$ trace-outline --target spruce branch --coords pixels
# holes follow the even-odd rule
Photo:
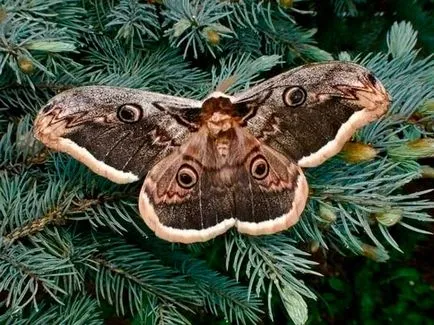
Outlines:
[[[255,294],[250,295],[247,287],[222,274],[213,270],[203,261],[193,257],[178,247],[172,247],[159,241],[153,241],[147,245],[152,252],[167,265],[171,266],[184,275],[194,284],[202,301],[200,306],[215,315],[223,315],[227,322],[239,324],[244,324],[257,323],[259,320],[258,314],[261,314],[261,302]]]
[[[59,182],[67,186],[67,192],[74,196],[70,206],[65,212],[67,219],[73,221],[88,221],[92,227],[97,228],[102,226],[106,226],[120,235],[125,234],[134,229],[142,236],[147,236],[137,210],[137,184],[126,186],[122,186],[115,184],[104,178],[93,174],[88,168],[71,158],[63,154],[54,154],[51,159],[47,161],[47,165],[51,167],[49,171],[48,179]]]
[[[357,16],[358,12],[356,4],[357,1],[351,0],[332,0],[332,2],[334,9],[335,13],[339,16],[345,17],[346,16]]]
[[[88,33],[90,30],[91,32],[101,36],[107,33],[107,29],[106,25],[110,22],[109,16],[115,6],[119,4],[119,0],[88,0],[83,3],[84,10],[86,10],[87,18],[90,28],[87,29]]]
[[[71,58],[65,58],[65,53],[75,51],[78,43],[77,39],[80,32],[85,31],[82,21],[85,11],[75,0],[60,1],[56,0],[44,1],[27,1],[6,0],[2,7],[5,17],[0,23],[0,73],[3,77],[3,83],[17,82],[19,84],[30,84],[33,88],[33,78],[35,74],[40,74],[42,78],[54,78],[55,74],[59,73],[59,69],[65,71],[62,67],[65,63],[76,64]],[[5,71],[13,72],[14,76],[10,73],[1,73]]]
[[[397,194],[401,186],[420,176],[420,166],[415,162],[406,162],[398,163],[385,159],[359,164],[347,164],[334,159],[309,172],[310,185],[313,192],[308,207],[305,211],[305,215],[295,229],[300,229],[299,235],[305,233],[301,237],[307,239],[311,236],[312,232],[306,232],[305,228],[315,228],[314,224],[319,220],[324,220],[323,213],[320,208],[323,202],[327,202],[327,208],[330,212],[325,217],[331,221],[332,229],[324,235],[329,236],[338,236],[332,238],[340,238],[351,251],[358,252],[363,252],[358,236],[364,233],[379,247],[384,247],[374,233],[373,228],[380,227],[382,233],[391,246],[399,249],[397,245],[388,232],[373,216],[391,210],[399,211],[400,217],[395,224],[406,224],[405,220],[414,221],[427,221],[431,220],[427,212],[434,204],[428,201],[417,199],[423,193]],[[326,243],[316,236],[316,240],[323,244]],[[330,213],[334,217],[329,217]]]
[[[257,83],[261,81],[258,77],[260,73],[269,70],[280,62],[280,58],[278,55],[262,56],[254,59],[247,53],[245,54],[231,55],[220,60],[218,66],[213,66],[211,71],[212,79],[212,89],[217,89],[229,93],[234,93],[245,89],[250,85]],[[229,84],[224,89],[220,89],[225,82]]]
[[[27,171],[32,164],[32,161],[35,156],[39,154],[43,146],[35,140],[31,131],[31,116],[27,115],[16,124],[12,123],[8,123],[6,131],[0,138],[0,171],[3,170],[14,172],[18,174]]]
[[[146,323],[144,324],[175,325],[190,325],[192,324],[186,316],[185,316],[172,304],[159,303],[154,299],[149,303],[143,306],[143,307],[137,314],[134,319],[135,323],[141,324]]]
[[[184,47],[184,57],[192,50],[194,58],[198,57],[199,53],[209,52],[213,57],[215,49],[220,50],[220,37],[232,37],[234,33],[232,29],[222,24],[224,18],[230,15],[230,11],[225,3],[211,0],[200,1],[176,0],[165,0],[163,3],[166,8],[163,12],[165,19],[164,27],[170,26],[170,28],[166,28],[165,35],[168,35],[172,46],[175,47]]]
[[[98,254],[97,244],[90,234],[83,234],[78,231],[79,225],[73,224],[67,227],[57,228],[55,227],[47,228],[28,239],[35,247],[39,248],[53,256],[60,259],[67,259],[71,265],[73,272],[65,274],[57,279],[60,286],[70,295],[79,292],[83,292],[87,287],[86,278],[89,271],[97,269],[97,265],[94,260],[95,255]],[[90,293],[94,293],[87,290]]]
[[[12,132],[8,132],[0,142],[0,149],[5,148],[3,152],[5,173],[0,174],[0,231],[5,241],[12,242],[44,230],[48,225],[62,225],[69,221],[88,220],[94,227],[107,226],[118,233],[127,233],[127,227],[134,227],[140,234],[145,235],[138,217],[136,209],[136,193],[121,190],[112,183],[92,175],[89,170],[70,158],[54,159],[54,168],[37,182],[28,176],[39,171],[31,165],[25,165],[19,169],[17,173],[10,173],[15,170],[19,159],[13,156],[19,152],[20,137],[16,136],[14,142],[11,136]],[[25,161],[34,161],[34,153],[31,152],[25,156]],[[26,145],[21,147],[29,152],[31,146]],[[75,175],[69,179],[68,175]],[[24,134],[28,135],[28,129]],[[89,182],[89,178],[95,180]]]
[[[54,75],[43,63],[43,61],[39,60],[33,54],[35,50],[45,54],[49,53],[64,52],[70,52],[75,50],[74,42],[65,35],[60,32],[52,33],[48,25],[11,15],[6,17],[4,21],[0,23],[0,76],[6,68],[15,74],[16,81],[20,84],[24,82],[33,87],[33,83],[30,76],[35,69],[48,76],[53,77]]]
[[[171,94],[179,92],[179,84],[183,84],[183,89],[187,92],[194,92],[201,88],[206,81],[207,74],[196,68],[191,68],[174,49],[160,47],[149,50],[140,50],[130,51],[126,49],[118,42],[102,37],[97,38],[89,38],[87,42],[90,46],[88,60],[93,68],[85,68],[85,72],[90,78],[85,82],[88,84],[100,84],[122,86],[136,88],[147,88],[151,90]]]
[[[10,233],[6,234],[3,239],[6,243],[10,243],[19,239],[42,231],[48,225],[63,225],[65,221],[64,216],[57,210],[55,210],[50,212],[46,215],[39,219],[32,220],[32,221],[18,228],[13,229]]]
[[[0,106],[5,110],[4,114],[8,114],[11,116],[17,116],[29,113],[33,116],[49,99],[53,94],[45,89],[41,91],[35,83],[37,89],[33,90],[23,87],[17,87],[17,85],[8,85],[4,88],[0,89]],[[24,127],[24,125],[30,125],[29,121],[33,118],[30,116],[24,119],[20,124],[23,128],[29,131],[29,127]],[[4,133],[0,131],[0,135]]]
[[[120,0],[119,4],[114,7],[108,17],[111,21],[105,25],[109,28],[113,27],[117,28],[116,38],[124,38],[132,43],[136,38],[143,47],[144,40],[145,40],[149,37],[157,41],[160,27],[155,6],[148,4],[139,3],[138,0]]]
[[[296,59],[300,59],[304,61],[313,60],[311,61],[331,60],[332,58],[330,54],[316,47],[312,37],[317,30],[306,30],[296,25],[293,19],[278,6],[274,5],[270,2],[265,3],[258,3],[251,0],[247,0],[240,3],[228,5],[233,11],[228,18],[229,24],[234,30],[243,29],[248,29],[255,32],[255,37],[261,37],[265,45],[265,54],[277,54],[281,56],[284,61],[290,64]],[[247,42],[238,37],[239,42],[243,48]]]
[[[67,298],[63,303],[64,304],[56,305],[51,307],[48,312],[54,311],[54,314],[62,315],[62,320],[57,319],[54,323],[58,322],[62,324],[86,325],[90,325],[94,324],[96,325],[101,324],[102,321],[101,312],[98,308],[97,301],[89,296],[80,294],[82,295],[72,295]]]
[[[225,42],[223,50],[228,52],[230,56],[231,55],[236,55],[241,52],[242,53],[248,53],[254,58],[262,56],[262,40],[255,31],[249,28],[245,27],[236,27],[234,29],[237,36],[236,38],[231,38]]]
[[[58,324],[97,325],[102,323],[101,313],[95,300],[89,296],[83,295],[78,295],[74,296],[70,296],[62,301],[62,304],[54,304],[50,306],[45,304],[41,304],[38,309],[32,309],[28,308],[18,311],[10,309],[3,315],[0,316],[0,323],[4,324],[29,325],[35,325]],[[60,319],[59,315],[63,315]]]
[[[204,300],[204,304],[207,310],[216,315],[222,314],[227,321],[231,323],[242,324],[257,323],[259,320],[258,314],[260,313],[260,302],[258,298],[253,296],[249,296],[247,290],[235,281],[210,270],[206,267],[204,262],[200,261],[188,261],[188,257],[185,255],[183,273],[191,276],[200,293]]]
[[[51,36],[56,35],[67,35],[72,38],[78,37],[79,33],[87,30],[83,24],[83,19],[87,11],[78,4],[76,0],[26,0],[22,1],[18,0],[4,0],[2,8],[6,15],[13,16],[17,19],[36,23],[42,28],[47,28]]]
[[[309,290],[305,284],[294,276],[294,272],[312,274],[319,274],[309,269],[317,263],[308,260],[305,258],[308,254],[294,247],[295,242],[283,234],[278,234],[265,237],[244,237],[238,234],[232,233],[232,236],[226,236],[226,250],[227,254],[226,265],[227,269],[232,268],[237,279],[245,275],[249,280],[249,293],[255,292],[258,296],[262,293],[267,293],[268,299],[268,315],[273,321],[273,316],[271,308],[271,300],[273,287],[277,288],[286,310],[295,323],[300,324],[307,314],[307,306],[301,297],[303,296],[315,299],[314,294]],[[288,296],[297,297],[296,300]]]
[[[56,301],[61,303],[60,296],[66,295],[66,291],[58,284],[58,278],[66,274],[70,275],[74,273],[72,266],[67,259],[62,258],[60,259],[48,254],[41,249],[37,248],[28,248],[20,243],[15,244],[9,247],[5,247],[5,243],[0,241],[0,275],[0,291],[4,290],[8,293],[6,300],[6,306],[14,310],[18,310],[31,303],[37,309],[37,293],[47,293]]]
[[[106,236],[95,235],[99,245],[99,254],[93,259],[97,266],[97,271],[93,274],[98,300],[103,299],[114,306],[118,314],[124,314],[127,309],[133,314],[142,309],[149,299],[156,299],[161,303],[175,306],[188,310],[190,306],[199,305],[200,301],[195,287],[187,281],[186,277],[163,265],[150,254],[118,238],[114,239]]]
[[[312,36],[317,32],[314,29],[306,30],[294,24],[285,22],[284,17],[275,22],[272,28],[264,22],[259,23],[260,28],[265,37],[265,51],[267,54],[276,53],[280,54],[285,61],[292,64],[296,59],[300,59],[305,62],[312,61],[324,61],[333,59],[329,53],[316,47]]]
[[[409,22],[403,22],[399,23],[395,22],[392,26],[390,31],[387,36],[387,45],[389,52],[392,57],[397,58],[403,57],[411,53],[414,49],[416,45],[417,39],[417,33]]]
[[[68,207],[74,196],[70,194],[64,195],[66,188],[65,184],[58,182],[52,182],[48,184],[38,184],[34,182],[25,174],[9,176],[7,175],[0,175],[0,211],[1,215],[0,232],[5,237],[7,241],[11,242],[41,230],[50,224],[62,224],[64,220],[62,212]]]

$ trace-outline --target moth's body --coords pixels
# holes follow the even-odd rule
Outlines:
[[[239,119],[233,114],[234,110],[232,105],[230,99],[226,97],[222,97],[220,93],[212,93],[209,97],[202,105],[201,120],[201,124],[199,132],[198,132],[200,136],[204,136],[216,149],[212,151],[217,153],[218,164],[224,163],[230,157],[228,152],[235,149],[234,142],[237,136],[236,128],[239,127]]]
[[[337,153],[357,129],[385,113],[389,103],[389,97],[380,82],[366,69],[351,63],[330,62],[305,66],[280,75],[236,96],[229,96],[215,91],[202,102],[137,90],[108,87],[81,87],[58,95],[41,111],[35,123],[35,136],[53,149],[66,152],[86,164],[96,172],[116,182],[123,183],[134,181],[146,175],[139,199],[139,208],[144,221],[160,237],[170,241],[189,243],[208,240],[235,226],[240,232],[255,235],[272,233],[286,229],[298,221],[307,199],[308,185],[300,167],[314,167]]]
[[[283,228],[287,229],[295,219],[285,217],[293,204],[294,196],[293,190],[294,186],[293,181],[298,180],[302,190],[297,198],[297,211],[303,211],[306,198],[307,186],[301,170],[295,164],[291,165],[287,159],[265,146],[248,131],[241,126],[242,120],[229,98],[217,93],[211,95],[202,103],[198,128],[165,160],[161,169],[158,163],[154,168],[154,173],[150,174],[144,184],[144,193],[153,193],[152,204],[146,194],[139,204],[141,213],[150,217],[155,222],[149,222],[150,226],[158,234],[173,241],[205,241],[211,234],[220,233],[235,225],[251,234],[257,234],[259,225],[261,225],[261,234],[275,232]],[[262,157],[274,162],[274,167],[280,169],[278,176],[274,170],[266,171],[263,177],[252,177],[252,165],[256,160],[259,168]],[[192,177],[198,180],[192,188],[183,188],[180,181],[175,185],[164,178],[173,179],[172,174],[182,175],[183,165],[186,173],[185,177]],[[164,224],[159,223],[158,216],[163,214],[169,205],[171,212],[165,216]],[[281,222],[267,222],[270,213],[281,217]],[[181,223],[190,230],[176,230]],[[261,192],[268,192],[266,200],[261,199]]]

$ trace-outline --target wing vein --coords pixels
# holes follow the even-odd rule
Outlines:
[[[126,131],[128,132],[117,141],[115,143],[104,156],[104,157],[103,161],[108,157],[111,153],[119,144],[121,142],[129,136],[131,135],[131,133],[130,131]]]

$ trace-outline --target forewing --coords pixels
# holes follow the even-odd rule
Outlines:
[[[135,181],[144,175],[149,168],[154,165],[156,161],[166,156],[181,144],[191,131],[197,128],[197,120],[199,116],[201,103],[197,101],[139,90],[101,86],[90,86],[77,88],[66,91],[54,97],[39,113],[35,122],[35,136],[47,146],[56,150],[66,152],[89,167],[95,172],[117,183],[125,183]]]
[[[335,62],[306,65],[279,75],[260,84],[235,97],[234,102],[237,111],[243,112],[245,124],[248,130],[261,141],[287,156],[295,159],[301,167],[310,167],[317,166],[340,151],[342,147],[351,137],[357,129],[378,118],[386,112],[390,101],[388,94],[378,79],[373,76],[371,72],[360,66],[352,63]]]

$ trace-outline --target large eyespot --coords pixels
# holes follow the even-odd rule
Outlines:
[[[303,88],[296,86],[294,86],[286,89],[283,94],[283,100],[286,105],[292,107],[296,107],[302,105],[306,100],[307,95],[305,90]]]
[[[263,180],[268,175],[269,171],[269,165],[268,163],[263,156],[259,155],[253,159],[250,166],[250,170],[251,174],[255,179],[259,180]]]
[[[178,171],[176,178],[177,182],[182,188],[186,189],[190,189],[197,183],[198,177],[197,172],[189,165],[186,164],[182,165]]]
[[[117,116],[119,120],[125,123],[135,123],[139,121],[142,118],[143,112],[142,108],[138,105],[134,104],[126,104],[121,106],[120,106],[117,111]]]

